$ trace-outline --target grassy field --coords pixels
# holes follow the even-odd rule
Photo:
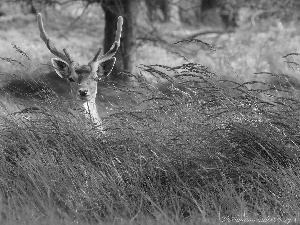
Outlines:
[[[50,54],[40,39],[35,18],[29,16],[1,23],[0,46],[1,95],[0,100],[0,194],[1,224],[188,224],[298,224],[300,208],[299,126],[300,122],[298,81],[299,71],[299,55],[290,53],[299,53],[299,29],[295,23],[283,24],[278,21],[265,21],[255,27],[247,29],[238,29],[235,33],[198,37],[203,41],[214,45],[215,52],[201,42],[184,41],[174,45],[163,45],[167,48],[149,43],[144,43],[137,49],[136,72],[126,84],[108,82],[99,84],[100,91],[97,101],[107,131],[105,136],[90,128],[91,124],[76,108],[68,93],[68,84],[55,75],[49,65]],[[49,34],[59,48],[66,47],[77,61],[88,62],[101,42],[103,26],[96,18],[82,19],[70,26],[72,18],[58,14],[47,16],[46,26]],[[193,28],[175,27],[165,24],[156,31],[170,43],[178,41],[177,37],[186,38]],[[188,61],[169,51],[174,50],[187,57]]]

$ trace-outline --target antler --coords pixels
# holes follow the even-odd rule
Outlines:
[[[110,49],[108,52],[101,56],[100,56],[102,49],[103,48],[99,48],[99,49],[92,61],[89,64],[96,68],[98,68],[99,64],[100,64],[112,58],[116,53],[120,45],[120,41],[121,35],[122,30],[123,20],[122,16],[119,16],[118,19],[116,35],[115,40]]]
[[[41,38],[45,43],[47,47],[50,51],[51,53],[65,61],[70,64],[72,64],[73,61],[68,53],[66,49],[64,49],[64,53],[58,50],[57,49],[49,38],[48,35],[45,30],[43,24],[42,18],[42,14],[40,13],[38,13],[37,16],[38,25],[40,33],[40,36]]]

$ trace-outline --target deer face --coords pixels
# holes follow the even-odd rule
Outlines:
[[[52,58],[51,61],[54,67],[57,74],[62,78],[67,79],[70,84],[71,90],[72,95],[78,100],[83,102],[90,101],[96,98],[97,90],[97,83],[98,79],[97,70],[99,68],[94,68],[90,65],[84,65],[80,66],[74,63],[70,65],[66,62],[60,59],[56,58]]]
[[[115,40],[111,47],[109,51],[102,55],[101,52],[101,46],[98,51],[92,60],[86,65],[81,66],[74,61],[65,48],[63,51],[59,51],[52,42],[49,37],[44,28],[42,19],[42,15],[40,12],[37,16],[38,24],[39,29],[41,38],[45,43],[50,52],[59,58],[52,58],[51,60],[56,72],[59,76],[68,80],[71,86],[71,91],[75,98],[84,102],[90,101],[95,99],[97,92],[97,85],[98,77],[97,72],[103,62],[113,59],[115,63],[115,55],[120,45],[120,41],[122,29],[123,19],[120,15],[118,19],[117,27]]]

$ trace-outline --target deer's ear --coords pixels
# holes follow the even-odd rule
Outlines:
[[[63,60],[56,58],[52,58],[51,60],[52,64],[54,67],[56,72],[61,78],[65,78],[65,79],[69,78],[69,77],[71,74],[69,67],[69,64]]]

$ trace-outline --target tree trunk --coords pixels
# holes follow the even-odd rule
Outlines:
[[[137,17],[139,4],[139,0],[123,0],[125,16],[124,30],[123,43],[124,44],[122,49],[124,65],[124,69],[130,72],[134,71],[133,70],[135,59],[136,53],[135,55],[136,48],[137,26]]]
[[[117,19],[120,15],[124,17],[124,21],[120,48],[116,55],[116,63],[113,69],[111,74],[110,79],[122,79],[126,80],[127,78],[119,72],[126,70],[132,73],[135,59],[135,46],[137,30],[137,17],[139,2],[139,0],[107,0],[102,2],[102,7],[104,11],[105,15],[104,45],[104,53],[108,51],[115,39]],[[107,62],[104,66],[105,73],[109,72],[112,66],[112,62]]]

